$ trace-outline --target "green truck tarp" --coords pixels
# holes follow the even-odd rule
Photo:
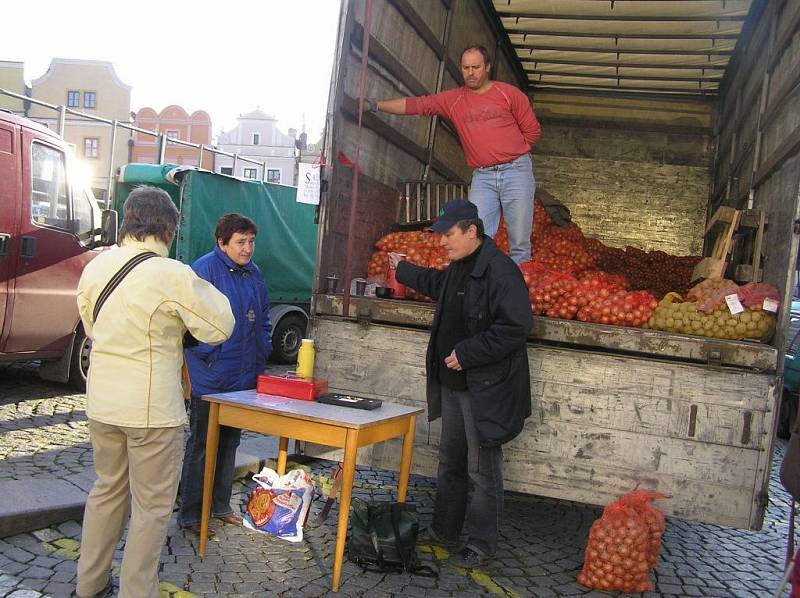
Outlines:
[[[153,186],[163,189],[169,193],[176,205],[180,203],[180,190],[179,186],[167,180],[167,173],[181,166],[174,164],[154,165],[133,163],[122,166],[117,177],[113,208],[117,211],[121,220],[124,200],[136,186],[145,185]]]
[[[129,164],[121,171],[117,186],[116,206],[121,215],[122,204],[130,191],[138,185],[153,185],[166,190],[181,209],[181,221],[177,239],[173,247],[173,255],[182,262],[189,264],[212,249],[215,243],[214,232],[217,220],[226,213],[237,212],[251,218],[259,228],[254,259],[267,280],[271,303],[309,304],[317,240],[317,226],[314,222],[316,206],[296,202],[296,187],[243,180],[202,170],[185,170],[177,175],[180,185],[169,182],[167,175],[178,166],[164,165]]]

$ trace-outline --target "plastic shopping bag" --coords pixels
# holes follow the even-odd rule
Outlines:
[[[266,467],[252,478],[259,486],[251,492],[243,518],[245,527],[257,531],[271,534],[291,542],[300,542],[303,538],[303,528],[313,496],[314,490],[313,482],[306,472],[298,468],[280,476],[272,469]]]

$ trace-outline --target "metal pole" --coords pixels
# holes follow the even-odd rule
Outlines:
[[[205,146],[201,144],[200,146],[199,157],[199,163],[198,165],[202,170],[203,166],[204,150]],[[213,167],[212,165],[212,169],[213,171]]]
[[[426,186],[426,217],[427,221],[432,219],[431,208],[431,196],[432,184],[428,183]]]
[[[57,128],[58,135],[63,138],[65,129],[66,111],[66,106],[58,106]]]
[[[415,210],[416,220],[418,223],[421,219],[421,207],[422,187],[422,183],[418,181],[416,185],[416,194],[415,203],[416,203]]]
[[[411,196],[411,184],[406,182],[405,197],[405,223],[410,222],[411,218],[410,210]]]
[[[166,150],[167,140],[166,136],[162,133],[158,134],[157,149],[157,154],[156,158],[157,160],[157,164],[165,164],[165,156]]]
[[[114,162],[115,148],[117,133],[117,121],[114,119],[112,126],[111,142],[108,171],[108,190],[106,198],[106,209],[110,208],[112,204],[113,190],[113,182],[112,178],[113,176]]]
[[[238,154],[234,154],[233,157],[232,176],[236,176],[237,174]]]
[[[446,13],[442,43],[443,50],[443,54],[438,66],[436,85],[434,93],[438,93],[442,90],[444,79],[445,67],[448,56],[447,52],[452,24],[452,6],[448,6]],[[428,132],[427,147],[427,156],[426,161],[423,167],[422,179],[426,181],[428,180],[433,159],[435,140],[439,117],[434,115],[431,119]]]

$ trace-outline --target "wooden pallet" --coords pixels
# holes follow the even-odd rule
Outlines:
[[[692,275],[692,281],[723,276],[726,270],[729,255],[731,251],[733,242],[733,235],[739,225],[742,212],[731,207],[721,206],[713,215],[706,228],[706,238],[713,236],[714,243],[711,255],[700,261],[695,268]]]

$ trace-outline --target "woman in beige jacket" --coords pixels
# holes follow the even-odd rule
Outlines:
[[[216,344],[228,340],[235,323],[227,298],[188,266],[167,257],[180,215],[166,192],[152,187],[139,187],[126,200],[119,247],[101,254],[87,265],[80,280],[77,299],[84,330],[93,343],[87,384],[86,409],[97,477],[86,503],[76,592],[79,597],[111,595],[112,587],[110,572],[113,553],[131,514],[120,576],[120,598],[157,598],[159,594],[158,568],[160,556],[177,491],[183,451],[183,433],[186,416],[181,383],[182,339],[187,331],[203,343]],[[158,255],[135,266],[108,298],[94,321],[95,303],[111,278],[136,255],[149,251]]]

